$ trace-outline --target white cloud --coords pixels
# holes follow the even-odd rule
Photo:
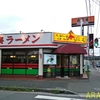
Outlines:
[[[83,0],[68,0],[70,1],[62,0],[30,0],[0,0],[1,1],[3,1],[0,4],[0,8],[3,8],[1,9],[0,10],[0,15],[2,16],[6,16],[10,15],[19,16],[21,18],[23,18],[23,21],[17,22],[17,24],[13,27],[16,27],[16,30],[22,30],[26,32],[27,31],[40,31],[41,29],[41,28],[47,31],[54,31],[67,32],[71,29],[71,19],[72,17],[76,17],[85,16],[86,14],[85,5],[85,1]]]

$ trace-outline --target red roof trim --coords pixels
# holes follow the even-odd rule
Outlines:
[[[15,46],[13,47],[22,46],[58,46],[58,44],[24,44],[26,45],[22,44],[24,45],[0,45],[0,47],[12,47]]]

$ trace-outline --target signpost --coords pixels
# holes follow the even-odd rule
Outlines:
[[[71,22],[72,20],[72,27],[82,26],[81,25],[81,19],[83,23],[83,27],[84,26],[94,25],[94,16],[88,16],[84,17],[72,18]]]
[[[82,75],[83,74],[84,62],[84,55],[81,55],[80,57],[82,61],[81,62],[82,67],[81,65],[80,69],[80,74]],[[81,34],[83,37],[84,33],[84,28],[83,23],[84,23],[82,19],[80,20],[81,30]]]
[[[94,16],[88,16],[84,17],[72,18],[71,22],[72,21],[71,25],[73,26],[71,27],[76,27],[80,26],[81,28],[81,35],[85,36],[84,35],[84,26],[94,25]],[[82,71],[82,69],[84,65],[84,57],[82,55],[80,58],[81,61],[79,62],[83,63],[79,65],[81,65],[80,68],[80,74],[84,73]],[[89,55],[89,33],[87,31],[87,40],[88,38],[87,42],[88,41],[87,45],[88,53]],[[93,50],[94,52],[94,49]]]

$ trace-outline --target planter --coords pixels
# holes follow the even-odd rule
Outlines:
[[[86,71],[87,76],[89,77],[91,73],[91,71]]]
[[[51,72],[48,72],[47,75],[47,77],[51,77]]]

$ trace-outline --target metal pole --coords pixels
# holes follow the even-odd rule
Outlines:
[[[83,71],[84,61],[84,55],[83,55],[79,57],[83,57],[79,60],[83,60],[79,62],[82,63],[80,67],[80,74],[83,75]],[[82,18],[81,21],[81,35],[84,35],[84,28]]]
[[[94,33],[93,35],[93,56],[92,54],[93,58],[92,56],[93,60],[93,67],[95,67],[94,64]]]
[[[88,59],[89,61],[89,26],[87,26],[87,49]]]
[[[93,50],[93,67],[95,67],[94,64],[94,47]]]

